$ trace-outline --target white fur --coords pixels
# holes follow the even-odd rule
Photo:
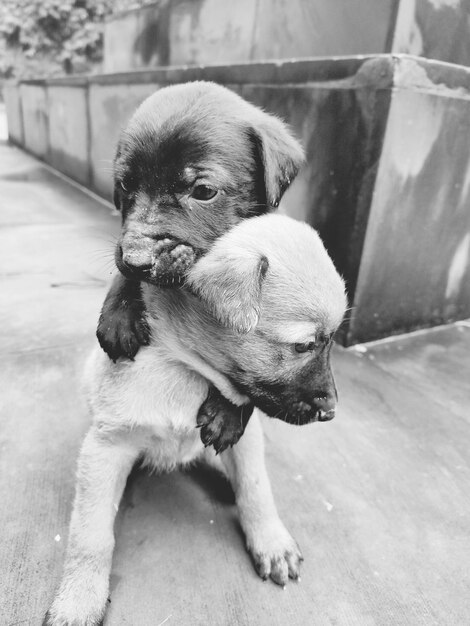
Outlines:
[[[47,624],[90,626],[98,624],[104,614],[109,589],[108,582],[114,545],[113,524],[128,474],[137,458],[160,470],[167,470],[190,463],[204,455],[211,457],[213,453],[204,450],[196,425],[197,411],[207,394],[208,386],[206,379],[180,362],[163,357],[166,349],[152,345],[141,350],[134,362],[111,363],[99,350],[94,352],[87,366],[85,384],[94,421],[84,441],[78,463],[76,495],[72,515],[63,579],[48,616]],[[279,582],[286,583],[288,574],[297,575],[300,557],[296,544],[280,520],[274,503],[264,462],[263,437],[258,415],[255,411],[239,444],[220,455],[235,489],[241,524],[246,536],[247,547],[261,564],[263,575],[273,574]]]

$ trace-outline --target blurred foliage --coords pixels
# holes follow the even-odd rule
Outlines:
[[[0,0],[0,78],[23,78],[50,75],[90,72],[100,68],[103,46],[103,24],[106,17],[111,14],[123,10],[150,4],[149,0],[137,0],[133,2],[122,0]]]

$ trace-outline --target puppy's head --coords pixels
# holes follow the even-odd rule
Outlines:
[[[114,203],[122,215],[122,233],[116,249],[116,262],[122,274],[161,285],[179,284],[193,262],[206,252],[213,242],[241,220],[264,213],[277,206],[284,191],[295,176],[303,160],[302,148],[281,121],[247,102],[232,92],[213,83],[196,82],[163,88],[151,96],[139,107],[121,136],[114,163]]]
[[[329,420],[334,417],[337,395],[330,363],[330,352],[333,335],[342,320],[346,305],[344,285],[316,232],[308,225],[280,215],[267,215],[243,223],[221,238],[205,256],[189,272],[188,285],[208,308],[212,314],[229,332],[212,334],[209,340],[213,354],[207,354],[227,376],[267,414],[295,424]]]

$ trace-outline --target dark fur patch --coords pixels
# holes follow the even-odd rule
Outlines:
[[[322,418],[326,407],[330,407],[336,403],[337,397],[336,387],[330,361],[330,343],[323,343],[301,369],[297,370],[289,380],[280,379],[276,381],[263,379],[248,372],[235,367],[231,374],[231,379],[241,392],[251,398],[256,406],[269,416],[278,418],[289,423],[299,425],[309,423],[313,421],[327,421]]]
[[[197,420],[197,425],[201,430],[201,439],[205,446],[213,445],[216,453],[220,453],[237,443],[243,434],[254,407],[252,404],[240,406],[236,406],[224,397],[215,387],[211,387],[208,396],[201,406],[198,413]]]

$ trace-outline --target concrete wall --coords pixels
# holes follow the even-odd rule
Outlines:
[[[190,80],[208,79],[228,85],[242,96],[287,120],[306,148],[308,162],[283,199],[279,210],[313,224],[319,231],[340,272],[346,277],[352,313],[344,326],[342,340],[346,345],[416,328],[470,317],[470,152],[470,69],[412,57],[384,55],[380,56],[181,69],[169,69],[90,77],[71,84],[71,79],[53,80],[41,85],[29,82],[8,87],[7,112],[13,123],[13,141],[24,135],[24,147],[109,199],[112,188],[111,163],[118,135],[137,105],[158,87]],[[24,114],[23,132],[18,127],[18,93]]]
[[[223,64],[284,58],[297,58],[317,56],[365,54],[385,52],[390,46],[391,25],[395,19],[399,0],[277,0],[176,0],[163,0],[150,6],[117,14],[105,24],[104,68],[106,73],[161,66]]]
[[[112,198],[112,181],[111,172],[115,149],[120,132],[132,113],[143,100],[157,89],[156,83],[128,85],[124,82],[115,84],[103,84],[95,83],[90,85],[89,97],[90,115],[90,149],[91,187],[100,194],[108,198]]]
[[[7,83],[3,88],[3,94],[8,114],[8,132],[10,141],[22,145],[24,144],[23,119],[23,115],[21,101],[20,92],[18,87]]]
[[[47,160],[49,153],[49,133],[48,112],[47,91],[46,82],[42,81],[37,83],[24,83],[20,85],[20,94],[22,110],[24,144],[25,148],[36,156]],[[7,104],[7,112],[8,114],[8,102]]]
[[[392,40],[391,52],[398,53],[405,53],[463,65],[470,65],[470,0],[400,0],[399,10],[397,16],[397,21]]]
[[[165,31],[165,20],[161,10],[164,3],[160,2],[146,7],[116,14],[114,18],[105,24],[104,49],[104,71],[108,73],[120,71],[128,71],[145,67],[155,67],[161,65],[168,65],[165,41],[169,38]]]
[[[386,52],[389,46],[390,31],[394,22],[398,0],[259,0],[254,28],[251,59],[298,57],[332,56],[339,55],[370,54]]]
[[[117,14],[106,23],[104,64],[106,73],[162,66],[224,64],[273,59],[318,57],[362,54],[407,53],[459,64],[470,65],[470,0],[256,0],[162,0],[150,6]]]
[[[49,84],[48,89],[49,141],[50,156],[49,160],[50,164],[81,183],[88,184],[90,180],[89,169],[89,141],[87,85],[85,81],[78,81],[74,84],[62,85]]]
[[[403,329],[421,328],[424,318],[429,325],[443,324],[453,319],[469,318],[470,288],[470,129],[470,103],[468,91],[462,92],[461,97],[443,84],[441,93],[431,93],[423,89],[409,89],[409,78],[425,71],[425,64],[418,61],[404,60],[391,103],[378,173],[375,183],[355,296],[355,311],[349,332],[358,341],[364,340],[369,336],[371,316],[378,336]],[[386,298],[378,297],[386,291]]]

